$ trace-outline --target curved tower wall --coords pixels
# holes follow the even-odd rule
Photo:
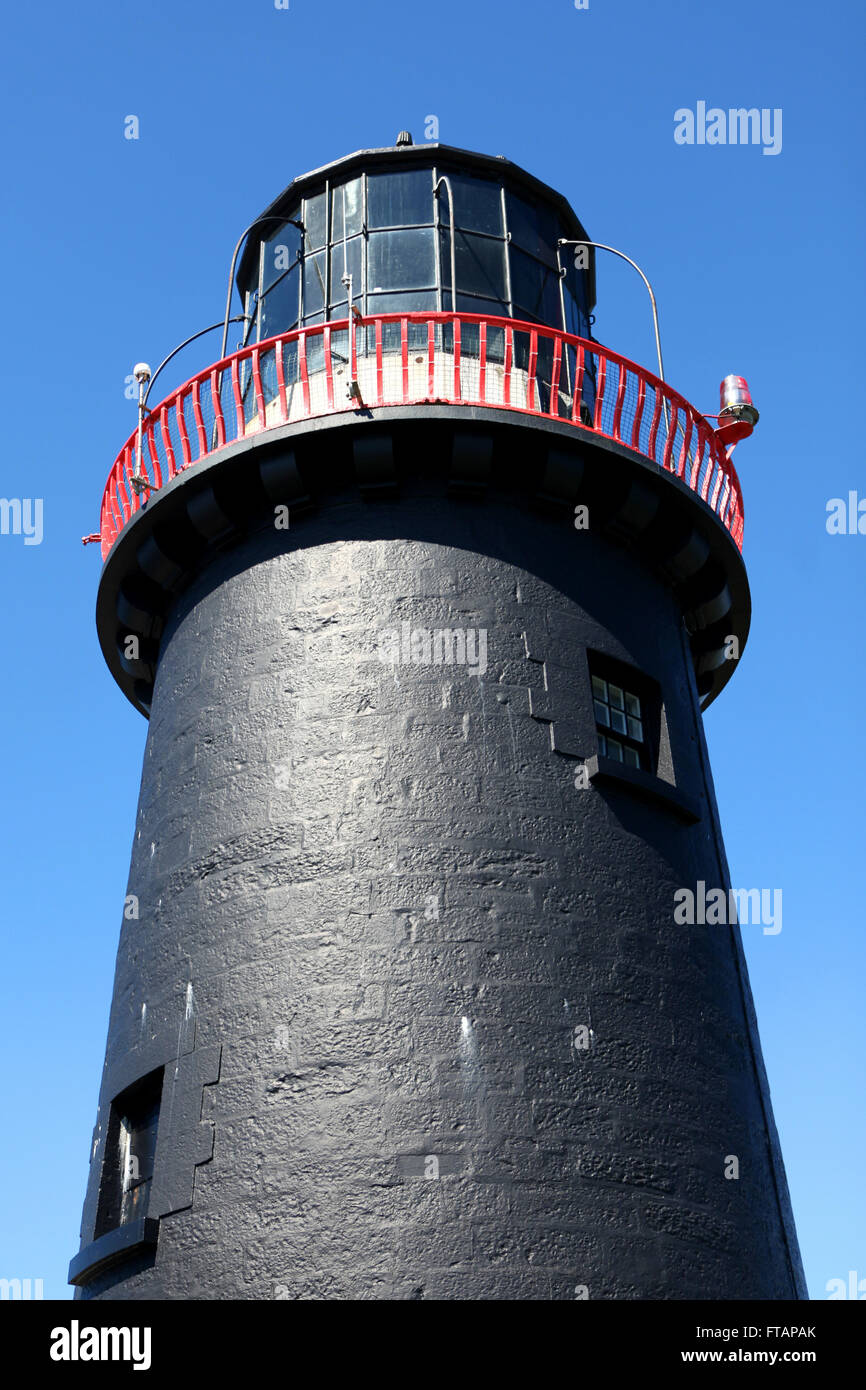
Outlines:
[[[192,1204],[162,1218],[155,1265],[104,1288],[109,1297],[571,1297],[583,1285],[591,1298],[794,1297],[734,930],[674,924],[673,895],[683,884],[726,882],[691,664],[672,593],[625,552],[500,500],[472,508],[422,491],[388,511],[347,497],[291,534],[262,533],[214,562],[179,600],[163,640],[147,747],[129,885],[142,914],[123,928],[109,1036],[108,1069],[163,1031],[168,1099],[178,1043],[206,1067],[180,1118],[205,1149],[174,1143],[162,1182]],[[659,677],[669,738],[666,773],[699,821],[612,785],[575,786],[575,772],[597,748],[586,649]],[[380,635],[410,628],[486,631],[486,668],[382,662]],[[725,1179],[727,1156],[739,1156],[740,1180]]]

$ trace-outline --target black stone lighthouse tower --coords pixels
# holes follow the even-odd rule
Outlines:
[[[700,715],[733,673],[750,624],[741,491],[727,447],[751,416],[735,402],[714,427],[661,378],[594,340],[594,252],[566,199],[508,161],[400,137],[395,147],[359,152],[295,180],[255,223],[236,271],[244,312],[241,346],[150,409],[111,469],[102,504],[98,633],[111,674],[149,726],[79,1251],[69,1273],[82,1299],[790,1299],[806,1295],[736,920],[686,925],[674,914],[684,892],[733,902]]]

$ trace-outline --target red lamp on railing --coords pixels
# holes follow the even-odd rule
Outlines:
[[[722,381],[720,387],[720,411],[717,417],[719,424],[715,432],[716,436],[726,448],[729,458],[737,443],[750,436],[760,417],[753,403],[746,379],[735,375],[728,375]]]

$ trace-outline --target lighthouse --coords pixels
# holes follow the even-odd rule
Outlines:
[[[99,516],[98,639],[116,685],[149,723],[78,1253],[68,1275],[81,1299],[801,1299],[806,1292],[736,917],[676,911],[686,893],[742,902],[729,877],[701,718],[736,670],[750,627],[740,482],[730,454],[758,418],[742,378],[726,377],[719,418],[707,419],[662,376],[608,346],[594,316],[596,247],[564,197],[514,163],[400,135],[395,146],[357,152],[294,180],[254,222],[235,263],[241,343],[164,398],[141,363],[141,418],[110,469]]]

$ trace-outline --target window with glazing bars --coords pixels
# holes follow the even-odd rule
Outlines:
[[[645,730],[645,715],[640,695],[622,685],[594,673],[591,677],[594,710],[600,754],[634,768],[646,768],[648,764],[648,752]]]

